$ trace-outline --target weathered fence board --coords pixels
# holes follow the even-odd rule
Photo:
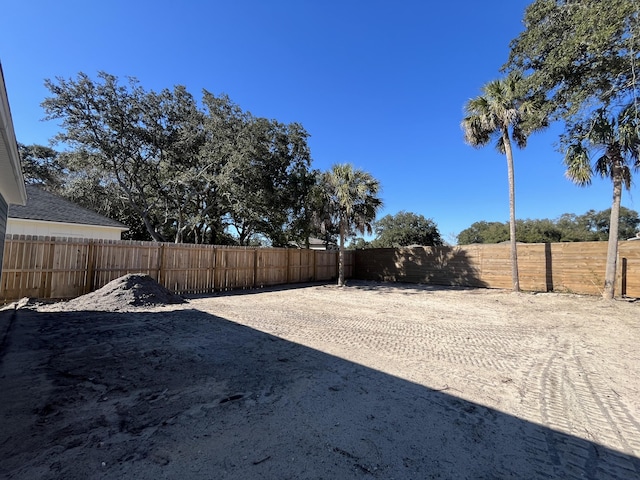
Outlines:
[[[618,292],[623,295],[627,295],[631,297],[640,297],[640,241],[630,241],[626,242],[621,242],[619,246],[619,256],[618,269],[620,282]]]
[[[0,287],[0,302],[4,303],[24,297],[49,298],[73,298],[97,289],[127,273],[146,273],[175,293],[205,293],[235,289],[244,289],[290,283],[333,280],[337,274],[337,252],[290,249],[237,247],[126,241],[75,239],[6,235],[2,280]],[[346,276],[353,272],[353,252],[346,252]]]
[[[315,274],[316,280],[327,280],[337,277],[338,264],[337,259],[337,252],[319,251],[316,253]]]
[[[390,249],[357,250],[355,257],[355,278],[376,280],[449,285],[480,286],[492,288],[512,288],[510,249],[508,244],[470,245],[450,247],[422,247]],[[581,242],[579,243],[521,244],[517,246],[520,285],[522,290],[568,292],[594,295],[602,294],[608,242]],[[619,242],[616,294],[640,298],[640,240]]]
[[[289,269],[288,267],[289,277],[286,283],[298,283],[311,281],[314,277],[315,256],[313,250],[299,249],[289,249],[287,251],[289,256],[288,261]]]
[[[255,285],[262,287],[288,283],[288,252],[284,249],[265,249],[261,250],[256,250],[256,266],[255,268],[256,274]]]

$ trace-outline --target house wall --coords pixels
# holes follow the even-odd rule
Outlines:
[[[77,224],[64,223],[8,218],[6,232],[8,234],[42,236],[65,238],[79,238],[94,239],[117,240],[121,240],[121,229],[112,227]]]
[[[0,279],[2,272],[2,266],[4,249],[5,235],[7,220],[7,215],[8,207],[7,203],[2,195],[0,193]]]

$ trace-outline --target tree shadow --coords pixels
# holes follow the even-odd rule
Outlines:
[[[458,247],[444,246],[440,247],[411,247],[357,250],[355,257],[355,278],[369,280],[456,286],[487,287],[486,283],[480,280],[479,273],[472,265],[468,257],[468,252]]]
[[[277,479],[362,478],[443,479],[562,478],[618,479],[640,478],[640,461],[637,457],[450,395],[362,365],[196,310],[190,309],[149,313],[68,312],[50,313],[21,310],[0,315],[14,315],[13,326],[5,342],[0,365],[0,419],[0,476],[16,479],[156,478]]]

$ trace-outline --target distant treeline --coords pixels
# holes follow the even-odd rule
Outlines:
[[[582,215],[567,213],[554,220],[546,219],[536,219],[516,220],[516,241],[524,243],[566,242],[603,241],[608,240],[609,232],[610,209],[600,211],[590,210]],[[477,221],[458,235],[458,244],[489,243],[497,243],[509,241],[509,223]],[[619,240],[625,240],[636,236],[640,222],[638,212],[621,206],[620,213],[619,232],[618,236]]]

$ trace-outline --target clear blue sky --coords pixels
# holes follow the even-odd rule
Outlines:
[[[419,0],[286,0],[182,1],[113,0],[108,2],[28,0],[5,2],[0,20],[0,51],[17,139],[24,144],[46,144],[59,128],[54,122],[43,122],[42,100],[49,94],[43,84],[44,78],[75,77],[81,71],[93,77],[101,70],[120,77],[135,76],[145,89],[161,90],[181,83],[198,99],[203,88],[215,94],[226,93],[246,111],[284,122],[300,122],[309,131],[314,168],[325,170],[335,163],[349,162],[373,174],[382,183],[385,207],[380,215],[406,210],[434,219],[445,241],[478,220],[508,221],[507,161],[490,146],[477,150],[464,144],[460,125],[465,101],[479,94],[483,84],[500,76],[499,69],[508,57],[509,43],[523,28],[522,17],[529,0],[466,0],[438,2]],[[581,214],[590,209],[603,210],[611,206],[611,183],[598,178],[590,188],[579,188],[565,179],[561,156],[554,148],[558,133],[551,131],[532,137],[526,150],[515,150],[516,210],[518,218],[556,218],[564,212]],[[623,194],[623,205],[640,211],[636,186]]]

